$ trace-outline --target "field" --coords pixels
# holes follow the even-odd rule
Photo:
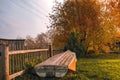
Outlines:
[[[120,60],[119,56],[117,56],[115,57],[114,55],[114,58],[110,56],[111,57],[108,57],[104,58],[106,57],[87,58],[82,58],[78,59],[77,64],[77,70],[75,74],[69,74],[61,80],[120,80]]]

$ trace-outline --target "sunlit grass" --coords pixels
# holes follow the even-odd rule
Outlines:
[[[85,60],[86,61],[82,61],[85,59],[80,59],[79,61],[78,59],[77,72],[78,74],[81,73],[85,75],[91,80],[105,80],[103,79],[112,80],[120,80],[120,73],[119,75],[120,71],[120,59],[115,60],[111,59],[113,60],[108,60],[102,59],[104,60],[100,59],[87,59],[87,61]]]
[[[120,80],[120,59],[118,58],[111,58],[113,59],[109,58],[111,59],[107,58],[106,59],[104,58],[93,58],[95,59],[89,58],[80,58],[79,60],[78,58],[77,65],[77,72],[76,70],[75,74],[70,74],[64,77],[62,80],[69,80],[67,79],[72,80]]]

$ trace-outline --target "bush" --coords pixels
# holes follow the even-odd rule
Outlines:
[[[26,69],[33,68],[36,64],[40,63],[46,59],[42,58],[36,58],[34,59],[32,60],[34,61],[31,61],[27,59],[25,61],[24,69]]]
[[[119,52],[119,47],[115,47],[114,50],[114,52]]]
[[[76,53],[77,57],[85,54],[86,50],[86,48],[85,44],[81,43],[80,40],[80,34],[76,32],[71,32],[70,37],[68,39],[66,46],[64,48],[65,52],[66,50],[70,50]]]
[[[92,55],[90,54],[95,54],[95,51],[94,50],[90,50],[89,49],[88,54]]]

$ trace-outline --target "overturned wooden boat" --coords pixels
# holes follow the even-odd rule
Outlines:
[[[77,61],[75,53],[70,51],[70,50],[67,51],[63,53],[61,53],[49,58],[45,61],[41,63],[36,65],[34,68],[37,75],[41,77],[61,77],[65,76],[65,75],[69,69],[71,71],[76,71],[76,61]]]

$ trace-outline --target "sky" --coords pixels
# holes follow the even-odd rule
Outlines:
[[[34,38],[35,36],[36,38],[37,34],[39,34],[43,32],[46,32],[47,30],[47,26],[50,25],[49,20],[49,12],[50,14],[52,12],[52,8],[54,4],[55,0],[0,0],[0,38],[14,39],[19,38],[26,38],[27,35],[29,35]],[[59,2],[63,2],[63,0],[56,0]]]

